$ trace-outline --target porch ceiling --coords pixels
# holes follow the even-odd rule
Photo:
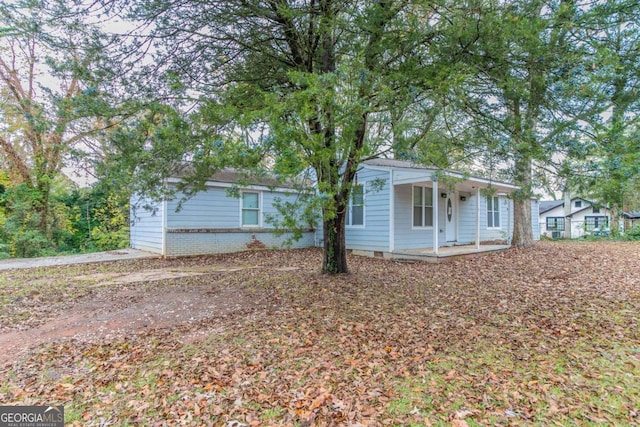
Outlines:
[[[457,191],[474,193],[479,188],[486,188],[490,187],[495,188],[498,192],[509,193],[516,191],[518,187],[512,184],[475,177],[465,177],[460,173],[449,171],[444,171],[448,175],[457,178],[463,178],[463,180],[455,185]],[[433,182],[436,172],[435,170],[427,169],[417,171],[407,171],[397,170],[393,171],[393,181],[394,185],[414,184],[429,184]]]

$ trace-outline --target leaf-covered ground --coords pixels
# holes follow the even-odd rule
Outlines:
[[[4,361],[0,371],[0,404],[64,404],[67,422],[72,425],[354,426],[373,425],[434,425],[457,426],[490,425],[640,425],[640,245],[636,243],[584,242],[542,242],[530,250],[512,250],[438,264],[400,262],[351,256],[351,275],[328,277],[317,274],[322,252],[315,250],[257,252],[175,260],[150,260],[0,272],[0,332]]]

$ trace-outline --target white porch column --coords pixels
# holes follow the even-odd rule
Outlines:
[[[481,198],[480,192],[480,188],[476,188],[476,230],[475,237],[476,249],[480,249],[480,196]]]
[[[438,239],[439,235],[438,214],[438,202],[439,198],[438,191],[438,181],[434,179],[432,189],[432,221],[433,225],[432,229],[433,233],[433,253],[437,255],[438,253],[438,248],[439,244]]]
[[[390,184],[389,193],[389,251],[390,253],[394,252],[395,248],[395,193],[394,182],[393,178],[394,174],[393,170],[389,170],[389,186]],[[411,196],[413,199],[413,194]]]

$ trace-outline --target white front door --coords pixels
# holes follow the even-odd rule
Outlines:
[[[457,221],[456,202],[455,193],[449,193],[446,200],[445,209],[446,235],[446,242],[455,242],[457,239]]]

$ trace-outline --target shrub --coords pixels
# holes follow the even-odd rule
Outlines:
[[[52,253],[52,248],[50,243],[46,237],[36,230],[26,230],[25,232],[15,234],[11,243],[11,252],[14,257],[23,258],[27,258],[48,255]]]
[[[625,240],[640,240],[640,225],[637,225],[624,233],[624,236]]]
[[[10,247],[8,244],[0,243],[0,260],[8,258],[10,258]]]

